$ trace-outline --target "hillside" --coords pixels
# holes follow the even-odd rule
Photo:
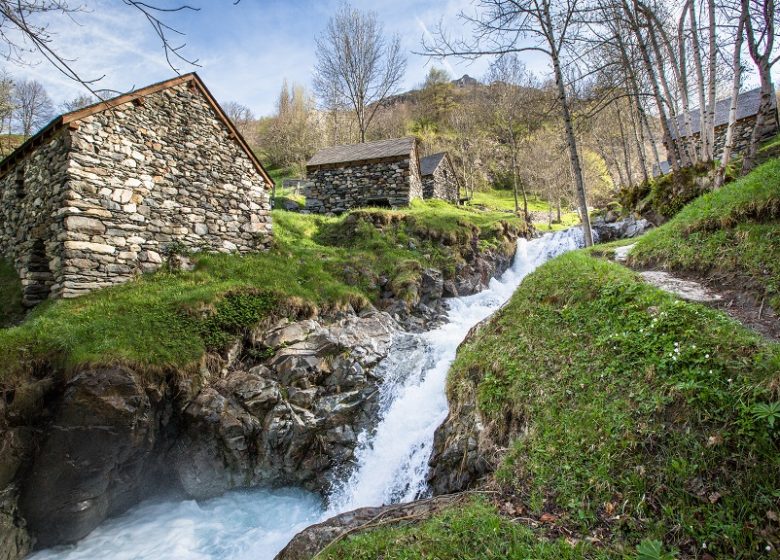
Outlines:
[[[334,219],[274,211],[275,247],[269,252],[240,257],[231,255],[193,255],[194,271],[165,271],[143,276],[136,281],[73,300],[50,302],[35,309],[19,326],[0,330],[0,350],[7,358],[0,367],[0,384],[9,387],[41,367],[71,372],[88,364],[127,364],[154,375],[175,372],[178,376],[197,369],[208,352],[221,352],[248,327],[274,318],[325,315],[348,309],[359,310],[373,304],[399,302],[410,307],[420,302],[418,288],[423,270],[433,268],[441,270],[447,282],[490,253],[509,261],[516,235],[528,232],[520,218],[503,213],[461,209],[439,202],[419,203],[404,211],[359,210]],[[0,270],[0,295],[4,312],[2,319],[7,322],[19,318],[18,286],[11,269],[4,264]]]
[[[600,248],[560,256],[527,277],[506,307],[470,336],[460,348],[448,380],[450,415],[437,436],[432,483],[437,493],[462,489],[452,483],[465,479],[463,473],[485,473],[484,465],[472,463],[473,444],[489,466],[480,486],[486,492],[470,504],[454,506],[425,521],[414,520],[352,535],[326,549],[328,558],[490,558],[517,557],[540,558],[774,558],[780,545],[780,378],[780,348],[717,310],[680,300],[643,282],[634,271],[595,256],[611,252]],[[661,263],[672,268],[722,274],[763,289],[767,299],[776,302],[779,222],[776,201],[780,182],[777,160],[765,164],[747,177],[687,205],[672,222],[642,237],[631,254],[632,263]]]

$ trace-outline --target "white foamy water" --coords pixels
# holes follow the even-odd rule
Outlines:
[[[350,477],[336,487],[326,508],[319,496],[297,489],[233,491],[218,498],[201,502],[191,501],[144,502],[123,515],[107,521],[76,545],[42,551],[32,556],[33,560],[89,560],[103,558],[114,560],[157,560],[171,558],[186,560],[270,560],[300,530],[334,514],[364,506],[372,506],[412,500],[426,490],[425,482],[435,430],[448,414],[445,393],[446,376],[458,346],[473,326],[493,313],[508,300],[523,278],[547,260],[582,245],[582,232],[577,227],[529,241],[519,240],[513,266],[498,279],[492,279],[487,290],[475,295],[449,300],[449,321],[441,327],[422,335],[401,335],[378,371],[383,377],[380,420],[375,430],[361,435],[356,467]]]

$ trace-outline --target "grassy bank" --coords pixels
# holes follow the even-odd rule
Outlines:
[[[387,528],[361,534],[333,546],[325,551],[319,558],[335,560],[405,560],[425,558],[438,559],[480,560],[528,559],[541,560],[572,560],[586,557],[595,560],[608,560],[608,555],[585,543],[570,544],[563,538],[559,537],[548,540],[527,527],[513,522],[497,514],[495,509],[484,501],[476,500],[467,505],[453,507],[421,523],[397,528]]]
[[[480,332],[461,347],[449,377],[448,394],[452,407],[474,398],[490,435],[504,454],[494,480],[504,493],[498,501],[518,504],[524,518],[543,519],[545,514],[576,543],[596,542],[595,549],[535,536],[484,509],[457,511],[413,527],[372,531],[349,540],[331,558],[491,558],[483,550],[496,550],[496,557],[541,558],[551,557],[588,558],[701,558],[706,551],[716,558],[765,558],[780,545],[780,346],[767,343],[718,311],[680,301],[640,281],[633,271],[577,251],[551,261],[526,278],[512,299]],[[516,537],[532,548],[500,548],[497,543],[515,543]],[[663,542],[658,556],[641,556],[656,545]]]
[[[250,326],[280,316],[306,316],[349,307],[358,309],[380,296],[380,277],[388,278],[390,288],[404,298],[424,268],[435,266],[451,274],[475,242],[483,248],[505,246],[508,237],[525,230],[521,220],[505,214],[462,209],[439,202],[419,203],[404,211],[366,210],[334,219],[274,211],[275,246],[271,252],[246,256],[224,255],[195,255],[196,269],[192,272],[160,272],[140,277],[134,282],[97,292],[75,300],[49,302],[36,309],[20,326],[0,330],[0,352],[6,357],[0,365],[0,383],[10,384],[43,367],[71,371],[88,364],[125,363],[151,374],[195,371],[208,351],[218,351]],[[15,297],[14,290],[0,290],[4,310]]]
[[[461,349],[450,377],[450,399],[464,398],[476,378],[477,404],[490,423],[495,437],[510,447],[497,476],[509,491],[520,496],[537,515],[549,510],[583,533],[605,526],[614,540],[633,544],[650,537],[691,553],[707,545],[711,551],[729,556],[760,557],[766,545],[779,545],[778,525],[766,513],[777,510],[780,484],[780,410],[768,413],[779,406],[780,347],[768,344],[715,310],[682,302],[638,280],[633,273],[617,265],[574,252],[548,263],[527,279],[509,304],[491,323],[488,329]]]
[[[513,212],[515,208],[513,191],[505,189],[490,189],[482,191],[476,191],[470,203],[472,205],[498,211]],[[546,222],[533,224],[537,229],[544,230],[555,230],[564,229],[579,224],[579,217],[577,213],[563,209],[560,223],[555,223],[550,227]],[[530,212],[542,212],[547,213],[550,208],[548,202],[533,196],[528,199]],[[522,212],[522,198],[519,197],[520,208]],[[555,210],[553,207],[553,214],[555,217]]]
[[[660,267],[673,270],[714,276],[752,289],[761,297],[766,297],[775,309],[780,309],[780,159],[773,159],[759,167],[749,175],[731,183],[719,190],[702,196],[687,206],[668,223],[642,237],[631,252],[630,259],[633,265],[643,267]]]

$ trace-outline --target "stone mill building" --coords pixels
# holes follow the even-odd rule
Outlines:
[[[422,158],[420,161],[421,179],[423,188],[423,198],[435,198],[442,199],[454,203],[458,203],[459,199],[459,190],[457,177],[453,166],[447,152],[441,152]]]
[[[734,140],[733,153],[740,154],[747,150],[759,110],[761,99],[761,87],[739,93],[737,100],[737,108],[734,132]],[[714,114],[715,134],[714,153],[719,156],[722,152],[725,143],[731,103],[731,98],[725,98],[716,101]],[[690,112],[690,132],[687,128],[685,115],[676,116],[677,126],[684,141],[691,139],[699,139],[701,131],[701,118],[699,109],[695,109]],[[780,129],[780,120],[777,109],[777,99],[773,91],[771,98],[772,108],[770,121],[765,124],[763,135],[760,141],[770,138],[777,134]],[[666,161],[660,168],[662,173],[668,172],[670,166]],[[671,127],[672,138],[676,138],[675,127]],[[665,146],[668,154],[669,147]]]
[[[32,306],[49,297],[72,297],[134,278],[139,273],[161,267],[165,253],[174,247],[193,251],[250,252],[268,247],[272,237],[269,194],[272,182],[253,152],[197,75],[187,74],[58,117],[0,163],[0,255],[13,263],[22,281],[25,305]]]
[[[317,213],[334,212],[339,213],[354,207],[369,206],[387,206],[391,207],[408,205],[413,199],[423,197],[417,141],[412,136],[411,137],[329,147],[318,151],[307,164],[306,210]]]

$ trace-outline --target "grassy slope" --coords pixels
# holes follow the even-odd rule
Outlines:
[[[502,211],[514,211],[514,196],[511,190],[504,190],[492,189],[488,190],[475,192],[471,203],[475,205],[483,206],[487,208]],[[577,212],[562,212],[562,223],[552,225],[551,230],[563,229],[579,224],[579,218]],[[547,202],[534,197],[529,197],[529,212],[539,211],[546,212],[550,209]],[[547,224],[535,224],[535,228],[544,230],[547,229]],[[522,207],[522,199],[520,198],[521,209]]]
[[[526,559],[541,560],[571,560],[586,557],[596,560],[606,560],[608,556],[589,545],[581,543],[572,546],[563,539],[542,540],[529,528],[512,522],[498,515],[493,507],[480,500],[475,500],[472,504],[452,508],[417,525],[388,529],[379,529],[369,533],[360,534],[334,546],[323,553],[319,558],[335,560],[407,560],[423,558],[437,559],[482,560]]]
[[[0,330],[0,353],[6,357],[0,365],[0,385],[23,378],[38,364],[47,363],[69,370],[91,363],[128,363],[150,373],[195,370],[208,350],[219,350],[244,329],[263,320],[282,315],[304,315],[351,306],[358,308],[379,296],[378,278],[385,275],[401,297],[423,268],[435,265],[450,271],[477,227],[483,245],[501,244],[508,227],[514,231],[524,227],[519,219],[503,214],[458,209],[439,202],[416,204],[409,211],[363,211],[367,217],[380,217],[390,224],[381,232],[363,220],[348,223],[349,217],[325,218],[274,211],[275,247],[271,252],[240,257],[229,255],[198,255],[195,272],[168,273],[164,271],[141,277],[137,281],[72,300],[42,304],[21,326]]]
[[[687,206],[668,223],[641,238],[631,253],[631,263],[638,266],[658,266],[669,269],[707,274],[732,276],[768,297],[773,307],[780,310],[780,159],[773,159],[759,167],[751,174],[727,185],[718,191],[704,195]]]
[[[635,557],[634,547],[648,539],[664,541],[666,551],[676,547],[689,555],[706,545],[717,557],[760,558],[768,545],[780,546],[780,528],[772,518],[780,507],[780,404],[775,421],[768,420],[765,406],[780,402],[780,347],[766,343],[718,311],[680,301],[640,281],[632,271],[577,251],[549,262],[527,278],[511,300],[478,335],[462,346],[451,371],[448,390],[451,403],[475,395],[494,439],[508,447],[496,480],[535,516],[552,511],[563,524],[582,536],[597,535],[613,557]],[[415,536],[408,550],[425,550],[437,542],[426,526],[358,537],[363,548],[388,552]],[[463,540],[463,555],[446,552],[436,558],[484,557],[468,547],[492,536],[492,519],[472,526],[452,523],[453,538]],[[571,551],[571,557],[592,558],[590,551]],[[417,558],[429,556],[412,552],[391,558]],[[364,558],[356,551],[337,557]],[[521,557],[546,557],[536,550]]]

